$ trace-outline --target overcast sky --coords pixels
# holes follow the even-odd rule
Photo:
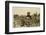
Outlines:
[[[40,8],[36,7],[38,8],[34,7],[13,7],[12,10],[13,15],[14,14],[23,15],[27,15],[27,12],[30,12],[30,16],[31,15],[37,12],[38,15],[40,12]]]

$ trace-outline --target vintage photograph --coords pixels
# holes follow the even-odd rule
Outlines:
[[[13,34],[24,33],[28,33],[41,32],[45,32],[45,3],[42,3],[38,2],[40,3],[36,2],[26,2],[14,1],[6,1],[5,4],[5,33],[8,34]]]
[[[24,27],[39,27],[40,25],[40,8],[36,7],[12,7],[13,20],[13,28]]]

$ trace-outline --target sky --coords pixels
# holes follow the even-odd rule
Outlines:
[[[31,15],[37,12],[38,15],[40,12],[40,8],[36,7],[12,7],[12,13],[14,14],[23,15],[27,15],[27,12],[30,12],[30,16]]]

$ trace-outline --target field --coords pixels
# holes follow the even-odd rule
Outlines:
[[[29,16],[25,15],[27,16],[23,15],[19,16],[20,15],[14,15],[14,20],[13,18],[14,22],[13,20],[13,26],[14,28],[19,27],[35,27],[40,26],[40,14],[34,14]]]

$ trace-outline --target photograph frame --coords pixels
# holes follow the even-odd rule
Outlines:
[[[27,2],[15,1],[5,1],[5,34],[13,34],[24,33],[30,33],[41,32],[45,32],[45,3],[35,2]],[[43,5],[43,24],[44,22],[43,26],[43,30],[35,31],[29,31],[17,32],[9,32],[9,3],[16,3],[27,4],[34,4],[39,5]]]

